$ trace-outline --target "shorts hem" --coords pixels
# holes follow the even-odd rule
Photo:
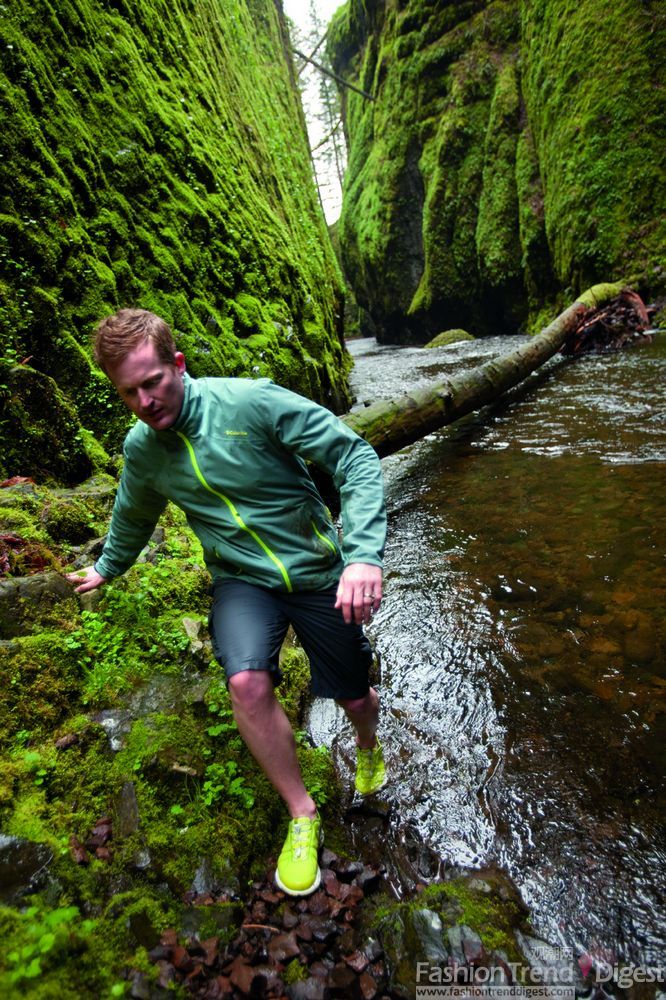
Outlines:
[[[265,660],[251,660],[234,665],[232,668],[222,664],[227,679],[239,673],[247,671],[268,672],[273,678],[277,684],[282,678],[282,673],[279,668],[265,662]]]
[[[340,692],[332,693],[329,691],[317,690],[312,685],[312,695],[315,697],[327,699],[332,699],[336,701],[345,700],[353,700],[366,697],[370,689],[370,684],[368,684],[365,690],[350,693],[348,692]]]

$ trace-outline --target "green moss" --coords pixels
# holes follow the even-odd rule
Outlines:
[[[651,297],[665,289],[664,145],[661,138],[662,59],[666,18],[654,8],[625,0],[600,20],[596,0],[558,4],[545,0],[494,0],[488,3],[424,4],[417,0],[370,8],[361,0],[351,0],[337,12],[329,32],[329,52],[337,72],[371,92],[374,102],[349,92],[342,95],[349,159],[339,231],[341,259],[360,306],[367,311],[380,340],[424,341],[441,325],[441,317],[481,333],[513,332],[519,327],[534,328],[536,314],[546,305],[551,309],[597,281],[632,275]]]
[[[601,30],[591,1],[579,4],[556,5],[524,1],[521,12],[525,56],[524,89],[543,180],[546,225],[557,279],[579,290],[597,281],[620,276],[659,263],[664,243],[663,206],[655,192],[663,192],[664,159],[657,124],[660,118],[655,53],[663,43],[664,19],[627,0],[606,13]],[[660,282],[654,271],[646,281],[657,288]]]
[[[476,237],[477,252],[482,280],[495,289],[502,288],[520,277],[521,254],[518,233],[518,205],[515,175],[516,148],[518,135],[519,101],[518,79],[513,62],[507,62],[498,73],[491,105],[484,146],[484,165]]]
[[[67,636],[61,628],[13,640],[8,650],[3,651],[3,675],[5,680],[0,689],[0,746],[7,746],[17,732],[26,730],[32,733],[47,732],[56,726],[78,701],[81,672],[74,651],[68,648]]]
[[[308,979],[309,975],[308,968],[297,959],[292,959],[285,967],[281,977],[283,981],[286,985],[290,985]]]
[[[4,479],[17,475],[68,482],[80,481],[92,473],[92,465],[79,436],[80,425],[74,408],[51,378],[25,365],[13,366],[0,359],[0,423],[4,442],[0,463],[0,474]]]
[[[0,513],[2,520],[3,531],[17,534],[28,541],[41,542],[48,542],[48,536],[46,530],[37,522],[33,513],[26,509],[18,506],[19,501],[17,497],[13,497],[11,503],[2,503],[0,507]]]
[[[419,896],[418,904],[446,910],[447,904],[451,905],[456,915],[455,923],[462,924],[469,927],[479,935],[486,949],[491,952],[504,951],[515,961],[520,957],[515,943],[514,928],[523,921],[524,912],[515,901],[504,899],[496,892],[486,893],[470,886],[470,879],[462,878],[428,887]]]
[[[83,542],[98,534],[94,516],[84,503],[74,500],[65,500],[56,498],[47,503],[42,510],[41,519],[51,539],[57,542],[66,540],[75,544]]]

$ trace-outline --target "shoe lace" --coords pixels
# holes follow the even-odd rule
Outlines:
[[[291,838],[292,854],[294,858],[299,858],[303,851],[307,849],[312,830],[312,821],[306,819],[300,822],[294,822],[292,825]]]
[[[364,777],[372,776],[375,766],[376,747],[367,749],[358,747],[358,764],[359,770]]]

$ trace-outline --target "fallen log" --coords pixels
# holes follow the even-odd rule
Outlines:
[[[518,384],[560,350],[567,340],[592,313],[610,301],[623,290],[624,282],[614,284],[600,284],[589,289],[542,331],[515,351],[487,363],[473,370],[426,388],[418,389],[394,399],[379,401],[364,409],[345,414],[342,418],[353,430],[370,443],[381,457],[394,453],[430,433],[494,401],[505,392]]]

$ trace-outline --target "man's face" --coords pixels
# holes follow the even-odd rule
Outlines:
[[[172,426],[179,416],[184,396],[183,375],[185,371],[185,361],[182,353],[176,351],[172,364],[168,364],[159,358],[156,347],[150,340],[128,354],[119,364],[108,368],[108,375],[126,406],[141,420],[155,430],[165,430]]]

